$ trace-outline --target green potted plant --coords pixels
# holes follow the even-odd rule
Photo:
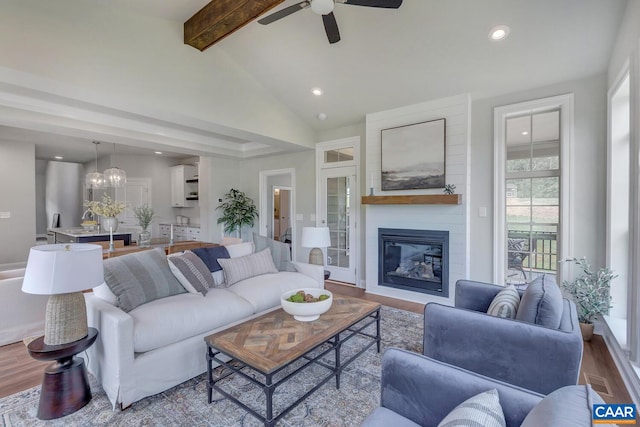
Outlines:
[[[589,341],[593,333],[594,326],[593,322],[596,317],[601,314],[606,314],[611,306],[611,298],[610,294],[611,280],[618,276],[608,268],[601,268],[594,272],[584,256],[582,259],[570,258],[563,261],[570,262],[580,267],[582,274],[571,282],[564,280],[562,286],[571,296],[577,307],[581,331],[585,341]]]
[[[135,207],[133,209],[134,214],[142,230],[139,236],[138,246],[148,247],[150,245],[151,237],[151,233],[147,229],[151,223],[155,214],[154,210],[146,204],[141,206]]]
[[[232,188],[228,193],[224,195],[223,201],[216,209],[222,210],[222,216],[217,220],[217,224],[224,224],[224,231],[230,234],[236,232],[237,237],[240,237],[241,228],[244,224],[253,227],[255,218],[258,217],[257,209],[252,199],[243,192]]]

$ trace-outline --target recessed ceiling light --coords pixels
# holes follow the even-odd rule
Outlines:
[[[155,154],[160,155],[164,153],[160,151],[155,151]]]
[[[527,131],[523,131],[521,134],[524,136],[528,135],[530,133]]]
[[[313,94],[317,96],[321,96],[323,93],[323,91],[319,88],[313,88],[312,91]]]
[[[54,158],[57,160],[61,160],[64,158],[61,156],[55,156]]]
[[[326,120],[327,118],[327,114],[325,113],[319,113],[317,116],[318,119],[322,121]]]
[[[490,32],[489,33],[489,39],[493,41],[497,41],[505,39],[509,34],[510,33],[510,29],[508,26],[504,25],[499,25],[493,28],[492,28]]]

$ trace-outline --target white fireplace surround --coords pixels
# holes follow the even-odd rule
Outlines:
[[[457,280],[469,278],[469,228],[470,216],[468,199],[469,195],[469,155],[470,99],[468,94],[454,96],[391,110],[368,114],[366,118],[366,171],[367,183],[373,177],[374,195],[396,195],[443,194],[443,189],[395,191],[380,191],[381,156],[380,133],[382,129],[412,124],[446,117],[446,183],[456,185],[455,194],[462,194],[462,205],[365,205],[366,213],[365,247],[366,251],[366,292],[420,303],[435,302],[454,305],[454,285]],[[426,229],[449,231],[449,298],[388,287],[378,285],[378,228]]]

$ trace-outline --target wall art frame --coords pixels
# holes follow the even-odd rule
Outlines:
[[[433,120],[390,128],[381,130],[381,191],[387,191],[444,188],[446,180],[446,118]]]

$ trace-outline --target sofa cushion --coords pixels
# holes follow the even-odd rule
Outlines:
[[[205,296],[209,288],[215,287],[215,283],[207,266],[201,258],[191,251],[184,252],[170,255],[167,257],[171,271],[181,284],[188,292]]]
[[[229,254],[230,258],[236,258],[249,255],[254,253],[254,246],[253,242],[245,242],[241,243],[230,245],[225,246]]]
[[[94,294],[94,295],[103,300],[114,306],[118,306],[118,300],[109,287],[106,283],[104,283],[92,289]]]
[[[252,315],[254,311],[250,303],[225,289],[210,289],[205,297],[187,293],[157,300],[140,306],[128,313],[134,319],[133,336],[134,351],[138,353],[153,350],[217,328]]]
[[[476,395],[468,399],[457,406],[438,424],[438,427],[471,426],[496,427],[506,427],[506,423],[502,409],[500,405],[498,392],[495,388]]]
[[[254,233],[253,236],[253,240],[255,247],[255,251],[258,252],[266,248],[270,249],[274,264],[279,271],[295,271],[295,269],[291,263],[291,249],[288,244],[265,237]]]
[[[556,329],[559,327],[563,311],[563,301],[560,289],[556,283],[553,275],[542,275],[533,280],[528,286],[521,299],[516,316],[517,320],[533,323]]]
[[[305,288],[315,288],[319,287],[317,282],[310,277],[301,273],[289,272],[278,272],[274,274],[268,274],[252,277],[235,284],[227,289],[250,302],[256,312],[266,310],[275,306],[280,306],[280,298],[285,291],[295,290]]]
[[[231,286],[238,282],[248,278],[270,273],[277,273],[278,271],[273,263],[269,249],[267,248],[257,253],[238,258],[224,259],[217,260],[222,266],[224,273],[226,286]]]
[[[573,385],[560,388],[547,395],[542,401],[531,410],[522,423],[521,427],[560,426],[567,427],[590,426],[592,422],[592,405],[605,403],[596,392],[592,389],[590,385]],[[598,424],[598,426],[612,426],[612,424]]]
[[[365,420],[360,427],[387,427],[391,426],[396,427],[420,427],[420,425],[402,416],[391,410],[384,407],[377,407]]]
[[[490,305],[487,311],[487,314],[497,317],[515,319],[520,300],[520,296],[514,285],[508,285],[495,296]]]
[[[221,258],[230,258],[227,248],[223,246],[217,246],[213,247],[198,248],[191,251],[200,258],[206,265],[209,271],[213,273],[214,272],[222,270],[221,266],[217,260]]]
[[[123,311],[128,312],[141,305],[157,299],[186,292],[171,272],[166,257],[161,249],[155,249],[128,254],[118,257],[108,259],[104,261],[104,275],[105,281],[118,300],[118,305]]]

